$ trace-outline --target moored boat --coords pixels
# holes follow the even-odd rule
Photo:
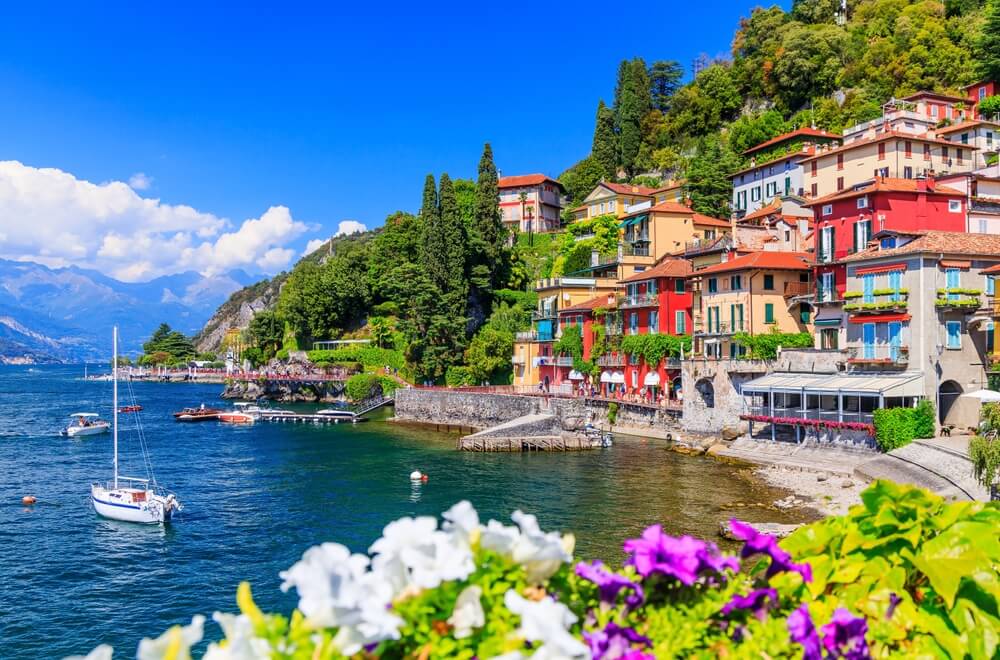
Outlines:
[[[199,421],[205,421],[218,419],[223,410],[215,408],[211,408],[205,407],[204,404],[197,408],[189,407],[177,412],[173,413],[174,418],[178,421],[192,422]]]
[[[256,414],[260,409],[253,404],[242,402],[238,402],[234,404],[234,409],[229,411],[221,411],[218,415],[218,420],[224,423],[245,425],[250,424],[254,424],[256,420]]]
[[[143,409],[141,405],[137,404],[133,405],[129,405],[119,408],[119,413],[138,412]]]
[[[72,437],[95,435],[108,432],[111,425],[106,421],[99,419],[98,413],[84,412],[71,414],[70,417],[76,419],[63,432],[63,434]]]

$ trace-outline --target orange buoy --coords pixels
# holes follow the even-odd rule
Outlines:
[[[25,505],[31,505],[35,504],[37,500],[36,500],[35,496],[27,495],[22,498],[22,503]]]
[[[427,474],[422,474],[421,477],[421,481],[423,482],[427,482],[429,478]]]

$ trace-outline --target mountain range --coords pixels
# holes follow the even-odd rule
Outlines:
[[[0,361],[65,362],[108,359],[110,351],[110,332],[112,324],[118,324],[123,352],[135,353],[160,323],[165,322],[187,335],[194,335],[232,293],[260,279],[239,270],[213,276],[204,276],[195,272],[186,272],[137,283],[123,282],[96,271],[77,267],[52,268],[36,263],[0,259]]]

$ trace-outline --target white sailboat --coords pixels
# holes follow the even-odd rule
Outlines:
[[[91,487],[91,499],[96,512],[103,517],[122,521],[153,524],[169,522],[174,512],[182,508],[175,495],[164,490],[158,486],[146,453],[145,444],[142,434],[141,425],[136,427],[148,472],[148,478],[141,478],[118,475],[118,416],[119,412],[118,399],[118,330],[116,325],[113,332],[113,406],[114,414],[112,427],[113,443],[113,480],[106,483],[93,483]]]

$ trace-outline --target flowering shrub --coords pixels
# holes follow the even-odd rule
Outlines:
[[[735,657],[863,660],[872,657],[994,657],[1000,649],[1000,574],[999,505],[977,502],[948,503],[923,490],[880,481],[869,487],[849,514],[808,525],[781,542],[742,522],[730,521],[731,533],[743,543],[738,555],[721,552],[714,544],[688,536],[672,537],[655,524],[623,545],[628,557],[617,571],[599,561],[572,563],[573,536],[541,531],[534,516],[515,511],[513,527],[492,520],[483,525],[469,502],[461,502],[443,514],[443,523],[432,517],[403,518],[388,525],[366,554],[353,554],[344,546],[329,542],[310,549],[282,575],[282,590],[296,589],[300,603],[290,617],[265,614],[256,607],[246,582],[238,590],[239,615],[215,613],[226,639],[208,646],[206,660],[373,658],[629,659]],[[202,635],[203,616],[139,644],[139,660],[186,660]],[[112,649],[102,645],[87,660],[109,660]]]
[[[774,417],[766,415],[740,414],[740,419],[748,421],[800,426],[817,429],[824,428],[832,430],[848,430],[863,431],[868,434],[874,436],[876,431],[874,425],[863,422],[842,422],[835,420],[825,420],[790,417]]]

